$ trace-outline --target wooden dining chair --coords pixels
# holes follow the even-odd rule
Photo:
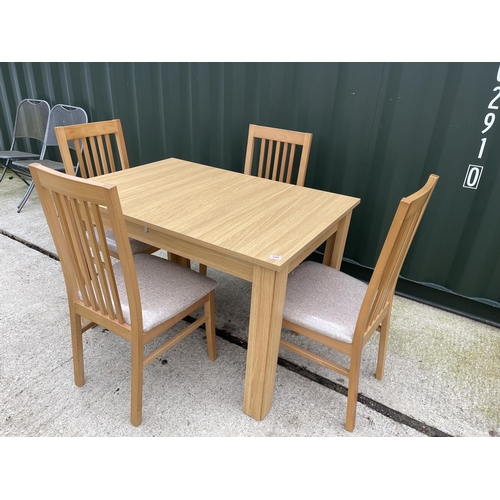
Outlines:
[[[82,178],[87,179],[116,171],[130,168],[122,127],[119,119],[59,127],[55,127],[56,136],[65,170],[68,175],[76,176],[79,171]],[[132,253],[153,253],[159,249],[146,243],[130,238]],[[111,255],[117,258],[117,249],[112,230],[106,229],[105,234]],[[74,161],[71,155],[70,148],[75,149],[78,165],[78,171],[74,167]]]
[[[376,378],[383,379],[384,368],[391,311],[396,283],[407,252],[439,177],[432,173],[424,186],[414,194],[401,200],[368,285],[327,265],[306,261],[289,274],[283,318],[283,327],[348,356],[350,364],[347,368],[292,342],[282,339],[279,345],[348,378],[348,391],[346,429],[352,431],[355,425],[356,410],[362,349],[377,329],[380,333]]]
[[[83,332],[95,325],[99,325],[129,341],[131,345],[131,423],[138,427],[142,418],[142,392],[144,367],[198,328],[205,324],[209,360],[216,360],[216,347],[214,313],[214,289],[217,283],[212,279],[160,257],[144,253],[132,254],[124,218],[116,186],[99,184],[90,179],[82,179],[61,173],[35,163],[29,166],[58,253],[66,284],[70,316],[75,385],[84,385]],[[167,339],[158,347],[145,354],[143,347],[202,306],[204,310],[198,319]],[[113,230],[119,259],[112,264],[110,250],[105,236],[101,210],[105,210]]]
[[[313,134],[250,124],[249,128],[246,155],[244,167],[244,174],[252,175],[287,183],[293,183],[300,186],[304,186]],[[199,272],[206,275],[207,271],[207,265],[199,264]],[[258,157],[254,160],[255,147],[258,142]]]
[[[244,174],[254,174],[260,177],[288,183],[293,183],[300,186],[304,186],[313,134],[249,124],[249,130],[244,170]],[[258,157],[258,164],[254,165],[254,154],[256,142],[260,142]],[[299,149],[302,149],[299,156]]]

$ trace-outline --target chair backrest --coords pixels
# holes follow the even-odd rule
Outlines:
[[[312,134],[250,124],[245,162],[244,173],[251,175],[255,171],[253,158],[256,139],[260,139],[260,149],[258,165],[256,171],[257,176],[288,183],[292,183],[296,177],[295,185],[304,186],[312,138]],[[300,161],[296,153],[297,145],[301,148]]]
[[[399,275],[410,245],[438,180],[439,176],[431,174],[426,183],[419,191],[401,200],[373,272],[359,313],[354,336],[354,342],[362,343],[363,335],[377,328],[384,316],[388,313]]]
[[[131,323],[139,321],[138,327],[142,329],[142,314],[136,274],[126,228],[116,186],[107,184],[101,185],[93,181],[63,174],[35,163],[30,165],[30,169],[57,251],[63,271],[70,303],[81,302],[90,314],[97,314],[116,324],[125,325],[119,294],[119,288],[113,267],[104,231],[101,209],[105,209],[109,217],[117,246],[130,310]]]
[[[89,178],[120,170],[130,168],[120,119],[115,119],[107,121],[95,122],[78,125],[71,125],[63,127],[56,127],[55,131],[63,163],[67,174],[76,175],[67,142],[73,140],[82,178]]]
[[[50,111],[50,105],[45,100],[33,99],[24,99],[19,104],[17,108],[11,149],[13,148],[15,140],[22,138],[35,139],[41,142],[44,141],[47,128]]]
[[[83,108],[64,104],[56,104],[50,111],[49,120],[45,140],[45,146],[58,146],[57,138],[55,132],[55,127],[72,125],[77,124],[86,124],[88,121],[87,113]],[[73,142],[67,145],[71,148],[76,149]]]

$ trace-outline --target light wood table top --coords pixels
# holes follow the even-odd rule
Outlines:
[[[244,412],[260,421],[271,408],[282,318],[288,273],[326,240],[324,264],[340,268],[352,210],[361,202],[358,198],[287,184],[171,158],[149,164],[93,178],[95,182],[116,184],[130,236],[182,256],[253,282],[244,401]]]
[[[276,270],[286,268],[297,254],[313,241],[319,241],[318,246],[324,241],[330,229],[343,217],[359,203],[359,199],[328,192],[287,184],[171,158],[139,167],[94,178],[102,183],[108,182],[117,185],[125,218],[152,229],[156,229],[167,235],[193,242],[210,249]],[[143,240],[146,235],[139,235]]]

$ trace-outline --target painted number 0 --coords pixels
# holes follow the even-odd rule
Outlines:
[[[472,167],[469,172],[467,176],[466,182],[467,186],[472,187],[476,185],[480,172],[479,168],[475,167]]]
[[[473,189],[477,189],[481,176],[483,168],[482,166],[474,165],[469,165],[465,178],[464,182],[463,187]]]

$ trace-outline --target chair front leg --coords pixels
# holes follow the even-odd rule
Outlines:
[[[359,381],[361,358],[361,352],[357,353],[353,353],[351,356],[349,374],[347,408],[345,429],[351,432],[354,430],[356,417],[357,403]]]

